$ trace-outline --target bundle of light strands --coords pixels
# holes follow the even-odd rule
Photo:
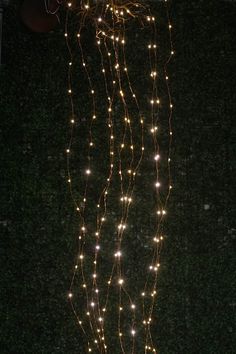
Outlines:
[[[167,66],[173,53],[171,38],[171,25],[169,19],[167,6],[161,5],[165,10],[165,25],[159,25],[158,19],[152,15],[149,7],[142,2],[119,0],[67,2],[68,10],[66,20],[65,35],[70,56],[68,66],[68,94],[72,110],[69,117],[70,135],[67,150],[68,182],[77,217],[76,247],[77,251],[72,279],[68,296],[78,323],[86,341],[85,352],[104,353],[145,353],[158,351],[152,331],[152,326],[155,322],[154,307],[158,293],[158,274],[160,266],[160,253],[164,239],[164,223],[167,212],[166,208],[172,187],[170,166],[172,135],[171,121],[173,108],[168,82]]]

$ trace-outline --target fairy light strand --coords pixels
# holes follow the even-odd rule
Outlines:
[[[158,85],[159,79],[156,37],[156,18],[149,13],[144,5],[131,1],[109,1],[100,5],[82,1],[82,5],[73,9],[73,3],[68,4],[68,9],[78,12],[81,20],[80,28],[77,34],[78,51],[81,58],[82,68],[86,74],[89,90],[88,94],[92,112],[88,131],[87,164],[84,168],[84,182],[79,185],[82,202],[82,207],[74,192],[75,188],[71,171],[71,163],[72,145],[75,138],[75,110],[74,96],[78,94],[72,86],[73,66],[73,57],[78,54],[72,53],[71,42],[72,35],[68,29],[68,11],[66,21],[65,38],[67,43],[70,59],[68,67],[68,94],[71,107],[70,130],[71,130],[69,143],[66,149],[67,161],[67,177],[70,191],[79,219],[79,246],[69,293],[68,295],[74,313],[88,343],[87,352],[109,353],[109,339],[106,329],[109,323],[111,300],[114,306],[114,286],[118,291],[118,297],[115,303],[117,307],[117,335],[121,352],[134,354],[136,350],[136,343],[140,341],[140,334],[144,333],[143,341],[145,354],[149,351],[156,352],[151,333],[151,325],[156,294],[158,270],[160,266],[160,253],[163,241],[162,235],[167,205],[172,187],[170,163],[171,159],[172,129],[172,115],[173,105],[170,92],[167,67],[174,53],[171,35],[172,27],[167,10],[168,25],[170,44],[170,53],[163,70],[166,82],[166,89],[169,106],[168,124],[169,128],[168,164],[168,191],[166,195],[160,192],[162,185],[159,166],[162,162],[159,143],[159,128],[156,121],[160,108],[160,95]],[[145,140],[151,132],[153,162],[157,181],[148,187],[155,189],[156,197],[156,234],[152,237],[153,253],[150,264],[147,268],[146,284],[139,294],[131,295],[128,290],[124,269],[122,246],[127,234],[127,225],[137,186],[136,178],[142,165],[143,158],[145,154]],[[95,210],[96,215],[94,228],[88,220],[85,212],[89,213],[91,207],[87,203],[87,195],[89,194],[95,165],[91,166],[91,151],[96,148],[93,137],[96,133],[96,127],[95,122],[100,114],[97,94],[96,81],[85,56],[81,39],[83,35],[82,29],[86,24],[87,18],[92,19],[96,30],[96,45],[101,61],[99,70],[103,78],[103,92],[106,97],[107,110],[106,115],[102,114],[107,123],[108,141],[108,172],[105,183],[101,188]],[[151,41],[147,45],[151,72],[152,90],[150,101],[150,122],[144,120],[140,108],[140,104],[129,75],[129,64],[126,57],[126,24],[129,18],[133,19],[140,16],[151,26],[153,35]],[[110,216],[113,209],[118,213],[113,230],[114,238],[114,248],[112,252],[112,265],[110,274],[103,275],[100,270],[104,260],[100,255],[106,242],[107,235],[106,220]],[[78,311],[74,302],[75,281],[83,289],[86,307],[84,311]],[[129,304],[130,329],[129,336],[122,323],[127,314],[123,310]],[[90,233],[94,233],[93,250],[94,256],[87,255],[86,244],[92,240]],[[120,194],[112,210],[110,196],[119,190]],[[120,115],[121,125],[124,129],[122,134],[117,128],[117,115]],[[138,323],[136,318],[139,313],[142,308],[143,317],[142,322]],[[130,105],[131,96],[136,108],[135,115]],[[139,122],[140,132],[134,125],[135,121]],[[86,269],[93,268],[92,274],[88,274]],[[136,305],[132,297],[136,299],[141,298]],[[117,103],[120,107],[119,111],[123,113],[117,113]],[[141,136],[137,143],[137,134]]]

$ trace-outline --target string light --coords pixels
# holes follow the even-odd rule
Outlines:
[[[76,9],[81,26],[76,34],[81,68],[85,73],[88,88],[85,93],[91,112],[88,121],[88,132],[81,143],[85,148],[85,157],[81,159],[79,178],[70,166],[76,154],[73,142],[75,141],[75,98],[78,92],[73,84],[72,75],[75,71],[76,61],[72,60],[74,56],[70,44],[72,36],[67,25],[64,33],[71,57],[68,64],[68,99],[70,100],[72,117],[70,121],[71,137],[66,151],[68,171],[67,179],[80,225],[78,255],[70,288],[75,293],[77,280],[83,289],[85,308],[82,312],[76,304],[76,296],[68,293],[73,310],[84,333],[89,339],[87,351],[104,352],[111,350],[107,333],[110,315],[108,310],[113,293],[113,299],[117,304],[117,330],[116,335],[119,339],[121,353],[125,354],[125,343],[127,336],[122,337],[126,330],[123,324],[126,317],[131,329],[129,334],[132,338],[132,347],[127,349],[130,354],[135,354],[136,333],[139,333],[138,339],[143,341],[145,349],[156,352],[152,342],[151,326],[157,283],[156,274],[160,267],[160,245],[163,240],[162,231],[167,210],[166,209],[172,187],[170,168],[171,145],[173,133],[171,123],[173,105],[170,94],[167,67],[169,57],[163,71],[158,65],[157,53],[161,48],[156,37],[156,20],[147,7],[137,1],[119,1],[109,0],[105,7],[98,2],[82,4],[80,10]],[[150,239],[153,251],[149,267],[150,275],[147,268],[145,285],[138,293],[140,300],[136,302],[136,295],[127,290],[131,285],[126,273],[124,260],[130,257],[131,251],[123,248],[123,243],[131,229],[129,222],[130,207],[136,206],[136,192],[143,162],[148,160],[154,172],[156,183],[145,186],[156,194],[154,225],[158,225]],[[144,49],[148,54],[150,68],[148,72],[150,108],[141,114],[140,102],[143,104],[139,90],[134,89],[129,74],[131,64],[126,61],[126,49],[131,41],[126,30],[126,22],[139,17],[146,22],[151,34],[150,39]],[[92,20],[96,31],[95,47],[101,59],[95,71],[88,55],[84,49],[82,29],[87,19]],[[102,152],[107,170],[102,183],[96,183],[97,173],[96,169],[99,144],[96,131],[98,126],[96,121],[103,123],[104,133],[109,137],[104,145],[109,149]],[[162,121],[158,112],[164,108],[168,111],[169,141],[167,156],[168,171],[162,175],[160,166],[165,165],[166,153],[162,153],[159,143],[162,138]],[[170,40],[170,58],[174,55],[171,38],[172,26],[167,15]],[[103,273],[105,258],[112,264],[108,272]],[[106,104],[106,112],[99,108],[104,93]],[[159,88],[164,77],[167,92],[162,93]],[[93,253],[87,255],[86,244],[93,244]],[[67,3],[68,8],[74,12],[72,3]],[[144,320],[136,320],[136,316],[140,317],[142,311]],[[123,311],[128,303],[131,311]],[[112,252],[107,245],[108,240],[112,246]],[[94,71],[100,79],[94,80]],[[150,160],[142,158],[149,155]],[[96,187],[96,193],[92,193]]]

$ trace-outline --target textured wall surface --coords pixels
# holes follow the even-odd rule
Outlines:
[[[169,210],[167,240],[162,254],[163,266],[159,281],[159,297],[156,309],[157,316],[154,331],[161,354],[234,354],[236,349],[234,321],[235,317],[235,255],[232,247],[236,237],[234,192],[235,188],[236,135],[235,124],[235,29],[236,1],[172,1],[171,16],[174,27],[173,40],[176,54],[170,68],[170,74],[174,107],[174,138],[173,169],[174,189]],[[65,62],[67,55],[62,28],[48,34],[32,34],[20,24],[17,13],[17,6],[10,5],[4,16],[3,41],[3,65],[0,70],[0,106],[1,188],[0,221],[1,235],[0,260],[1,264],[0,287],[0,354],[69,354],[84,353],[83,342],[66,299],[74,256],[74,234],[76,226],[70,198],[65,179],[66,162],[64,153],[67,140],[67,127],[68,105],[65,89],[67,81],[67,68]],[[157,11],[160,4],[157,0]]]

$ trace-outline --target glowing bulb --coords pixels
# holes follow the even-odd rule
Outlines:
[[[122,255],[121,251],[117,251],[114,256],[117,257],[121,257]]]
[[[154,126],[156,127],[151,128],[150,132],[151,130],[151,133],[155,133],[158,129],[158,127]]]
[[[120,278],[118,281],[118,284],[121,285],[124,283],[124,280]]]
[[[68,295],[69,298],[72,298],[73,296],[72,292],[71,294],[70,292]]]

